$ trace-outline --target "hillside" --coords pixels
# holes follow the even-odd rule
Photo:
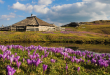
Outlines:
[[[82,22],[78,23],[80,25],[77,25],[77,23],[76,24],[77,27],[72,26],[72,24],[70,23],[66,25],[63,25],[61,26],[66,28],[66,31],[83,31],[92,32],[106,34],[110,34],[110,20],[98,20],[100,21],[86,22]],[[75,22],[73,22],[74,23],[75,25]]]
[[[68,31],[84,31],[97,33],[106,34],[110,34],[110,25],[82,25],[76,28],[72,27],[65,27],[65,30]]]

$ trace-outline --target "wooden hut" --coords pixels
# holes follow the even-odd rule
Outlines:
[[[13,31],[55,31],[55,28],[56,26],[52,24],[50,24],[40,19],[35,16],[30,15],[32,16],[31,17],[27,17],[27,18],[21,21],[16,23],[11,26],[10,25],[10,30]]]

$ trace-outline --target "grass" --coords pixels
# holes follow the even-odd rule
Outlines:
[[[36,42],[40,41],[51,42],[74,42],[85,43],[89,42],[87,43],[106,43],[108,42],[109,44],[110,40],[110,35],[108,35],[97,33],[98,34],[94,33],[88,32],[79,31],[75,32],[77,31],[73,32],[75,31],[70,32],[64,31],[66,32],[62,33],[60,31],[56,33],[57,32],[52,32],[55,34],[49,33],[35,32],[7,32],[3,31],[3,33],[1,30],[0,35],[1,33],[0,38],[0,43],[15,42]]]
[[[77,28],[67,27],[68,28],[71,30],[84,31],[97,33],[106,34],[110,34],[110,25],[82,25]],[[67,28],[67,30],[68,30],[68,29]]]
[[[38,32],[40,31],[34,32],[33,31],[27,32],[17,32],[11,31],[13,32],[9,31],[0,31],[0,43],[15,42],[39,42],[37,41],[42,42],[40,41],[49,42],[70,42],[85,43],[110,43],[110,25],[82,25],[76,28],[72,27],[68,27],[64,28],[66,29],[66,31],[62,31],[46,32]]]

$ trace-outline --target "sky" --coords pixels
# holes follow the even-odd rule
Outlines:
[[[40,19],[41,19],[51,24],[53,24],[53,23],[57,26],[59,26],[67,24],[71,22],[88,22],[98,20],[110,20],[110,0],[0,0],[0,28],[2,25],[7,26],[8,26],[23,20],[27,18],[25,17],[30,17],[31,15],[32,14]]]

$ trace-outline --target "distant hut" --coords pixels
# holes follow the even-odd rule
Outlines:
[[[71,23],[61,26],[62,27],[78,27],[79,25],[79,24],[75,22],[71,22]]]
[[[56,26],[52,24],[50,24],[40,19],[35,16],[34,15],[33,17],[31,13],[31,17],[28,17],[25,19],[12,25],[10,29],[12,30],[10,31],[55,31],[55,28]]]

